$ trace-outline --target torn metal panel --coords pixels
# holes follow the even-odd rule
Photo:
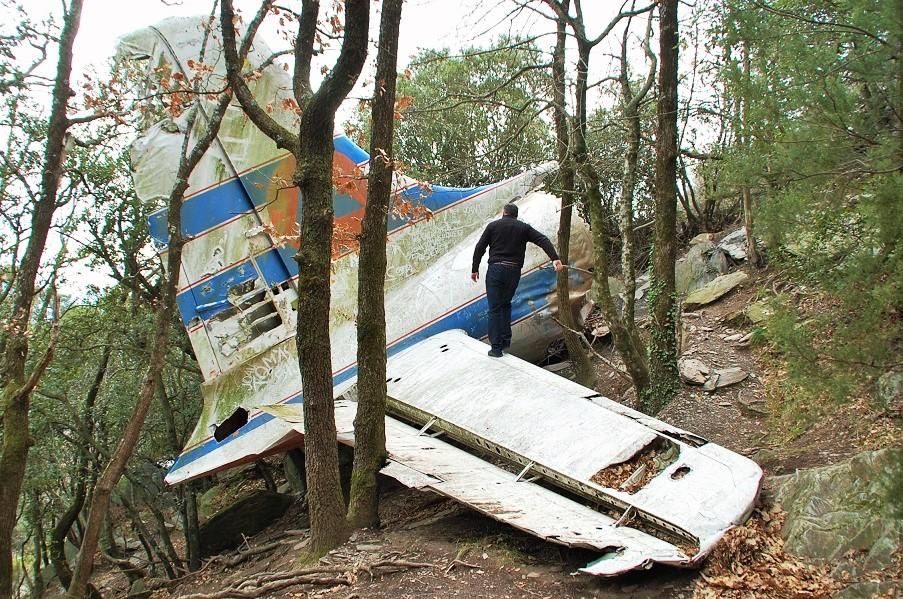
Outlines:
[[[691,566],[707,555],[725,532],[748,516],[757,498],[763,472],[754,462],[709,442],[699,447],[658,431],[673,429],[658,421],[643,423],[585,399],[592,391],[570,382],[561,386],[542,369],[508,355],[500,360],[485,356],[485,346],[459,331],[447,331],[425,340],[388,359],[389,395],[386,440],[390,461],[383,472],[412,487],[432,489],[506,523],[556,543],[599,550],[604,555],[580,571],[595,575],[612,575],[657,563]],[[633,492],[594,483],[593,476],[601,467],[625,462],[653,441],[676,450],[659,472]],[[354,402],[336,402],[338,441],[353,445]],[[262,408],[304,433],[300,405],[285,405]],[[510,465],[507,471],[478,457],[484,452]],[[445,433],[440,439],[429,434],[437,430]]]

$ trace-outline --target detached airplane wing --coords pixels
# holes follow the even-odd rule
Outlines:
[[[386,439],[389,462],[382,472],[411,487],[427,488],[462,502],[487,515],[554,543],[600,551],[601,557],[580,570],[591,575],[612,575],[658,563],[689,567],[705,556],[728,529],[747,520],[758,494],[763,472],[754,462],[706,440],[613,402],[593,391],[510,355],[497,359],[486,356],[486,345],[459,331],[447,331],[428,338],[389,359]],[[335,406],[339,441],[353,446],[355,402],[341,399]],[[263,408],[303,434],[301,407],[290,405]]]
[[[486,357],[487,303],[483,287],[470,282],[471,253],[483,228],[507,202],[517,201],[521,218],[555,240],[561,200],[535,188],[555,166],[546,163],[498,183],[463,189],[430,185],[397,175],[392,198],[424,217],[392,216],[387,229],[386,321],[389,384],[387,446],[392,458],[384,473],[412,486],[429,488],[550,541],[599,550],[603,557],[583,570],[604,576],[657,563],[694,565],[729,527],[747,518],[757,495],[762,471],[750,461],[695,436],[631,410],[510,355],[498,360]],[[295,224],[302,199],[290,182],[295,162],[252,126],[237,106],[229,108],[217,141],[190,177],[191,188],[181,207],[184,242],[177,305],[203,376],[203,408],[190,440],[166,476],[172,485],[303,445],[303,394],[296,347],[298,297]],[[330,332],[339,442],[353,444],[354,402],[343,398],[356,380],[356,339],[357,255],[350,241],[360,229],[366,198],[368,155],[344,135],[334,136],[334,206],[337,236],[333,264]],[[591,237],[585,224],[576,218],[571,231],[571,304],[558,306],[555,275],[541,249],[530,246],[512,309],[515,355],[537,360],[561,335],[553,316],[560,310],[581,310],[590,285]],[[122,38],[119,57],[146,62],[149,81],[167,71],[181,71],[189,81],[196,74],[184,68],[197,58],[203,38],[216,45],[216,37],[202,35],[208,18],[169,20]],[[151,202],[167,196],[187,129],[185,118],[175,118],[152,125],[132,147],[133,176],[139,197]],[[275,64],[256,79],[254,92],[286,126],[293,126],[294,113],[279,110],[281,95],[292,93],[288,75]],[[169,250],[166,210],[151,215],[150,231],[161,256]],[[254,43],[250,64],[262,64],[272,53],[261,43]],[[206,75],[213,89],[222,84],[224,66],[217,62]]]

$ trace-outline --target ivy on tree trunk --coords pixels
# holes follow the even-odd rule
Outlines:
[[[678,76],[678,25],[677,14],[678,0],[662,0],[659,4],[660,16],[659,82],[657,112],[654,243],[653,248],[651,282],[648,299],[651,319],[649,359],[652,389],[650,394],[640,403],[640,410],[654,415],[670,401],[678,387],[676,326],[679,317],[675,284],[676,237],[677,90]]]

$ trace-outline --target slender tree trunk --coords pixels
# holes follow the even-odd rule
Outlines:
[[[94,407],[108,368],[112,347],[108,338],[92,383],[86,396],[81,416],[83,447],[78,448],[79,451],[76,470],[77,482],[71,505],[61,517],[52,531],[50,551],[51,559],[58,577],[65,590],[71,586],[72,572],[65,554],[65,540],[83,508],[87,495],[90,456],[87,446],[94,436]],[[100,595],[92,585],[88,585],[88,596],[99,599]]]
[[[128,512],[132,520],[134,528],[144,540],[170,580],[176,578],[176,570],[179,566],[180,562],[165,527],[165,520],[161,512],[148,502],[146,503],[157,523],[159,542],[145,525],[138,509],[127,497],[117,494],[121,502]]]
[[[32,597],[37,598],[43,594],[44,590],[44,583],[41,566],[42,549],[44,533],[43,522],[43,515],[40,508],[40,495],[35,489],[31,494],[31,522],[33,530],[33,541],[34,563],[33,582],[31,586],[31,591]]]
[[[295,182],[304,198],[300,225],[302,242],[297,257],[299,268],[298,291],[299,297],[297,343],[304,393],[305,455],[311,528],[311,540],[308,551],[309,558],[317,558],[345,540],[349,533],[345,518],[345,508],[339,475],[334,408],[329,318],[331,290],[330,285],[332,237],[334,223],[332,165],[334,147],[332,142],[335,113],[362,69],[367,50],[366,33],[369,22],[369,7],[367,2],[346,2],[345,36],[339,61],[331,74],[337,77],[325,81],[304,110],[299,131],[298,160]]]
[[[621,357],[637,391],[638,396],[644,395],[648,386],[649,375],[642,351],[642,345],[638,335],[631,333],[631,327],[624,320],[617,308],[612,297],[608,279],[610,268],[610,258],[608,253],[605,226],[607,219],[603,207],[598,175],[588,160],[586,138],[586,107],[588,64],[591,47],[585,40],[578,40],[578,73],[577,78],[578,122],[575,128],[575,148],[578,159],[578,172],[586,189],[585,194],[590,214],[590,222],[593,239],[594,273],[594,284],[602,313],[610,328],[616,349]]]
[[[12,535],[16,522],[18,502],[29,449],[33,443],[29,431],[29,414],[31,391],[41,373],[36,370],[26,381],[25,370],[29,346],[27,333],[33,302],[38,271],[55,210],[60,177],[63,169],[65,137],[69,124],[66,113],[71,91],[69,81],[72,64],[72,50],[80,22],[82,0],[72,0],[64,18],[59,47],[59,57],[53,91],[43,165],[40,196],[33,210],[29,240],[16,277],[13,302],[0,375],[4,385],[0,408],[3,420],[3,442],[0,454],[0,530],[0,598],[11,597],[13,581],[12,560]]]
[[[188,566],[189,572],[195,572],[201,567],[200,548],[199,520],[197,502],[197,489],[194,481],[180,487],[181,491],[181,497],[184,504],[184,530],[187,552]]]
[[[747,259],[750,265],[756,268],[761,267],[761,261],[755,241],[754,234],[754,220],[752,200],[749,183],[745,182],[742,188],[742,200],[745,232],[746,238]],[[748,43],[744,41],[742,48],[743,69],[746,93],[740,100],[741,104],[741,112],[743,143],[744,148],[748,153],[752,145],[749,127],[748,108],[748,96],[751,82],[750,71],[750,60]]]
[[[104,521],[101,534],[101,538],[99,543],[102,550],[114,558],[122,558],[124,554],[115,540],[113,524],[109,515]],[[70,580],[71,578],[71,571],[70,573]]]
[[[655,414],[670,401],[678,387],[676,326],[678,318],[675,285],[676,233],[677,94],[678,72],[678,0],[663,0],[659,3],[660,17],[660,47],[659,92],[657,114],[654,241],[652,261],[652,281],[649,294],[651,320],[650,369],[652,393],[639,407],[644,413]]]
[[[193,484],[177,485],[176,490],[179,501],[180,512],[186,544],[186,559],[189,571],[196,571],[200,566],[199,541],[196,498]],[[156,382],[157,394],[166,426],[167,436],[170,447],[174,452],[178,453],[183,445],[179,440],[172,406],[166,391],[162,376],[158,376]]]
[[[360,243],[357,333],[358,383],[358,406],[354,424],[355,448],[347,521],[351,526],[376,528],[379,524],[377,475],[385,463],[386,339],[384,294],[386,266],[386,234],[394,168],[393,140],[398,39],[403,0],[383,0],[375,88],[373,97],[368,196]]]
[[[564,19],[559,18],[556,22],[556,43],[552,64],[553,86],[553,117],[556,134],[556,153],[559,166],[558,182],[562,193],[562,205],[559,220],[557,245],[559,254],[563,263],[569,263],[570,236],[574,202],[576,197],[574,157],[570,151],[571,136],[569,132],[565,87],[565,70],[566,36]],[[576,374],[577,381],[587,387],[594,387],[596,380],[596,374],[586,349],[578,333],[576,320],[571,309],[568,270],[557,273],[557,299],[559,307],[559,318],[564,328],[563,337]],[[565,0],[562,4],[564,12],[568,10],[569,0]]]
[[[228,80],[249,119],[280,147],[293,153],[298,163],[293,179],[303,197],[300,227],[302,241],[296,258],[299,268],[298,288],[297,343],[304,395],[305,457],[308,477],[311,529],[310,558],[321,555],[348,537],[339,474],[333,399],[331,352],[329,328],[331,252],[333,225],[332,184],[333,130],[336,111],[356,82],[366,58],[370,8],[368,0],[345,0],[344,36],[339,57],[315,93],[311,89],[310,70],[317,33],[318,1],[303,1],[295,43],[294,97],[302,112],[298,135],[281,126],[260,106],[241,74],[242,59],[236,45],[233,25],[234,13],[231,0],[220,0],[220,18]],[[246,40],[250,45],[257,28],[273,4],[272,0],[265,0],[249,26]]]
[[[156,374],[163,366],[163,360],[167,347],[171,320],[173,315],[176,283],[179,271],[183,243],[180,236],[181,226],[180,201],[187,186],[187,174],[178,196],[180,202],[169,201],[169,228],[171,238],[168,253],[168,274],[165,287],[157,313],[155,327],[154,346],[150,354],[148,368],[141,385],[138,400],[122,438],[94,488],[89,515],[76,567],[68,594],[71,599],[78,599],[84,596],[94,562],[94,554],[97,548],[101,527],[107,512],[112,492],[122,474],[140,435],[148,411],[153,400]]]

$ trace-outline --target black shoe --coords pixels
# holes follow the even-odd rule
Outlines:
[[[502,351],[493,349],[488,350],[488,356],[498,358],[503,356],[503,355]]]

